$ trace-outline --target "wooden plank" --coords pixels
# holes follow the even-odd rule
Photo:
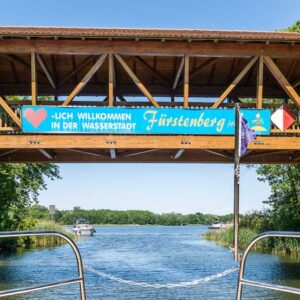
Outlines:
[[[150,93],[139,79],[130,68],[124,60],[119,54],[114,54],[117,59],[124,69],[134,82],[136,85],[141,91],[155,107],[159,107],[159,105]]]
[[[181,149],[185,149],[234,150],[234,136],[155,136],[113,135],[70,135],[66,134],[56,135],[0,135],[0,149],[67,149],[81,150],[88,149],[111,149],[113,144],[113,149]],[[295,136],[260,136],[253,142],[249,143],[248,150],[285,150],[300,151],[300,138]]]
[[[32,105],[36,105],[37,101],[37,80],[36,63],[36,55],[33,51],[31,54],[31,89],[32,101]]]
[[[259,63],[257,77],[257,108],[260,109],[262,108],[263,90],[263,70],[264,66],[263,61],[263,56],[260,56],[259,59]]]
[[[184,65],[185,58],[183,57],[181,61],[175,77],[174,82],[172,88],[174,91],[176,88],[181,75]]]
[[[185,55],[184,60],[184,96],[183,105],[186,109],[189,105],[189,102],[188,104],[189,98],[189,56],[187,55]]]
[[[170,83],[166,77],[165,77],[155,69],[148,64],[145,60],[138,56],[134,56],[133,58],[139,63],[147,69],[154,77],[158,79],[161,83],[162,84],[166,86],[170,86]]]
[[[21,129],[21,121],[18,117],[6,102],[0,95],[0,105],[4,110],[13,120]]]
[[[270,57],[264,57],[264,61],[266,65],[276,80],[287,94],[294,102],[298,109],[300,108],[300,98],[297,92],[296,91],[288,81],[286,78],[274,62]]]
[[[54,88],[52,89],[56,89],[56,86],[45,64],[45,63],[42,58],[39,54],[36,54],[36,57],[44,72],[51,85]]]
[[[250,61],[243,69],[233,81],[222,94],[216,101],[212,106],[212,108],[218,108],[220,105],[225,99],[229,94],[243,78],[255,63],[257,61],[258,57],[253,57]]]
[[[108,104],[111,108],[113,106],[114,98],[114,68],[113,64],[114,64],[113,58],[113,54],[111,53],[109,53],[109,77],[108,94]]]
[[[201,41],[194,41],[190,43],[186,41],[165,41],[164,43],[155,40],[145,41],[140,40],[138,43],[133,43],[132,40],[83,40],[67,39],[61,40],[40,39],[35,40],[15,39],[6,39],[0,40],[0,53],[26,53],[35,52],[41,54],[100,55],[104,53],[116,52],[125,55],[176,56],[181,56],[188,54],[191,56],[206,57],[210,56],[217,57],[250,57],[262,55],[276,57],[300,58],[300,46],[296,45],[292,46],[287,43],[271,43],[267,45],[264,43],[257,43],[249,42],[244,44],[233,42],[223,42],[219,41],[218,43]]]
[[[84,77],[77,85],[67,98],[63,103],[62,105],[65,106],[67,106],[78,94],[85,86],[98,69],[101,67],[105,60],[107,56],[106,54],[103,54],[96,62],[93,66]]]

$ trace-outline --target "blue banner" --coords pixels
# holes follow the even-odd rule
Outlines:
[[[25,133],[44,133],[97,134],[170,134],[209,135],[233,135],[235,124],[235,113],[234,109],[193,109],[171,108],[130,108],[86,107],[38,106],[22,106],[22,131]],[[246,109],[240,111],[248,121],[249,127],[255,130],[257,135],[270,135],[270,110],[264,110]]]

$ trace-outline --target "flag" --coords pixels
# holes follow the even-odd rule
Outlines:
[[[240,119],[240,156],[245,154],[247,151],[247,147],[248,143],[256,139],[256,137],[255,130],[252,129],[248,127],[248,122],[241,114]]]

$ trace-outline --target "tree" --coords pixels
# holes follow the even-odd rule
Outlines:
[[[277,230],[293,230],[297,231],[300,230],[300,165],[262,165],[257,169],[257,173],[259,176],[259,181],[268,182],[271,188],[271,194],[269,198],[265,203],[270,204],[271,216],[271,222]]]
[[[296,21],[292,26],[290,26],[286,29],[283,31],[292,32],[296,32],[300,33],[300,20]]]
[[[0,230],[16,230],[21,223],[27,212],[27,211],[31,204],[37,203],[38,196],[40,190],[46,189],[46,185],[45,178],[52,180],[60,178],[58,166],[51,164],[0,164]]]

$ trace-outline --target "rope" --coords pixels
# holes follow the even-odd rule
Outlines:
[[[98,271],[84,264],[84,268],[88,271],[101,277],[107,279],[124,284],[126,284],[132,286],[137,286],[147,288],[153,288],[157,289],[164,288],[168,288],[187,287],[194,286],[220,278],[232,273],[238,270],[238,267],[233,267],[217,274],[198,279],[192,281],[164,284],[151,284],[144,282],[137,282],[120,278],[103,272]]]

